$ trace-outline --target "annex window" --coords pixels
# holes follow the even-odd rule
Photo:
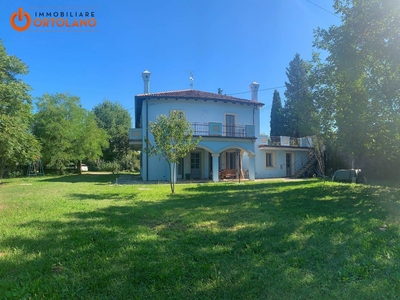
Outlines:
[[[265,167],[268,168],[273,168],[274,166],[274,157],[273,153],[270,153],[268,151],[265,155]]]

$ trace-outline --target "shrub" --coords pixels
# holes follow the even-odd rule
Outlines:
[[[18,170],[14,171],[8,172],[7,176],[9,177],[7,178],[14,178],[21,177],[22,175],[22,171],[16,171]]]
[[[119,160],[119,162],[121,170],[124,170],[132,172],[141,170],[140,169],[140,165],[139,154],[135,151],[130,150],[130,151]]]
[[[118,174],[121,168],[120,169],[120,164],[116,161],[111,162],[99,161],[97,164],[97,168],[95,168],[99,171],[106,171],[111,172],[114,174]]]

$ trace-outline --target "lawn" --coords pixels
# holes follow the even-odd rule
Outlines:
[[[157,184],[116,186],[111,184],[116,175],[86,175],[15,179],[5,180],[0,187],[0,299],[394,299],[400,297],[400,189],[395,187],[372,186],[323,182],[317,180],[299,181],[266,181],[241,183],[177,184],[176,195],[170,196],[169,185]]]

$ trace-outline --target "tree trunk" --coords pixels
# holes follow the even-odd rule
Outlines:
[[[175,182],[174,177],[175,177],[174,170],[176,168],[172,168],[171,164],[174,164],[168,161],[167,162],[169,167],[170,181],[170,186],[171,192],[173,195],[175,191],[174,190],[174,180]]]
[[[5,158],[3,157],[0,162],[0,185],[2,182],[3,177],[5,166]]]

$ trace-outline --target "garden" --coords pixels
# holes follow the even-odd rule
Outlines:
[[[74,175],[5,179],[0,186],[0,299],[394,299],[400,294],[400,245],[399,241],[400,191],[397,186],[347,184],[309,180],[274,180],[250,182],[198,183],[177,184],[174,196],[168,184],[115,185],[117,175],[97,174]]]

